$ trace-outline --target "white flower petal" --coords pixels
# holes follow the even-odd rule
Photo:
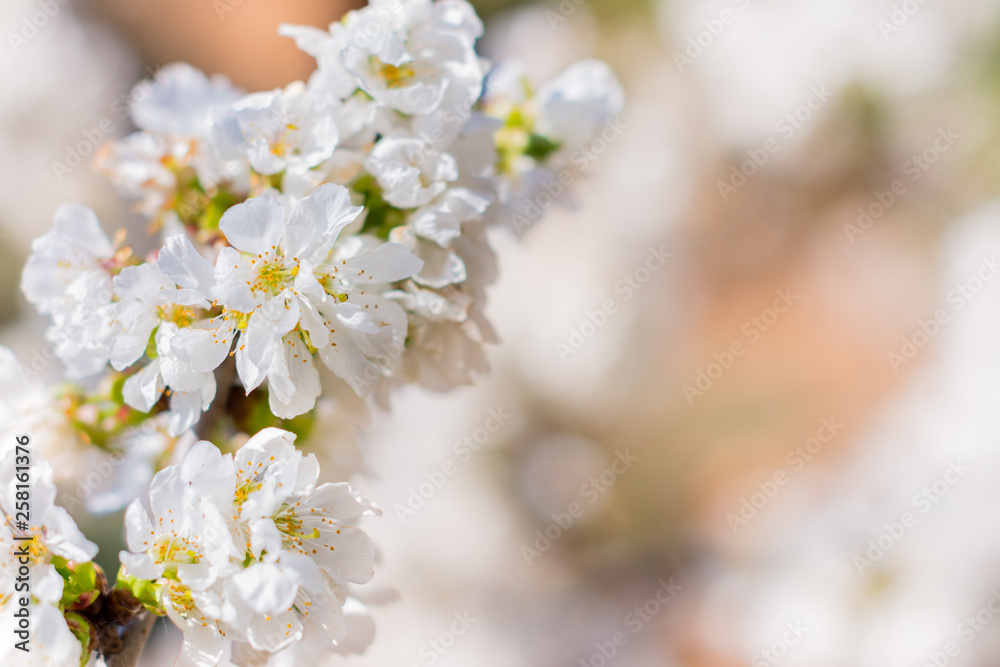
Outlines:
[[[123,564],[131,575],[139,579],[154,581],[161,577],[164,571],[163,566],[156,564],[146,553],[135,554],[124,551],[120,553],[120,559]]]
[[[257,255],[268,255],[272,253],[282,237],[284,229],[284,214],[282,206],[277,202],[267,197],[262,196],[250,199],[227,210],[220,221],[219,226],[233,247],[241,251]]]
[[[256,563],[238,573],[233,577],[233,581],[246,603],[256,612],[262,614],[276,614],[289,610],[293,604],[297,591],[297,583],[283,568],[271,563]]]
[[[163,392],[165,387],[159,372],[159,360],[154,360],[137,373],[126,380],[123,387],[123,396],[126,403],[135,409],[147,413],[159,399]]]
[[[424,262],[403,245],[392,243],[385,243],[371,251],[347,260],[347,266],[359,274],[352,279],[357,283],[361,284],[370,283],[376,284],[397,282],[413,276],[422,269]]]
[[[199,254],[186,236],[182,235],[175,235],[166,239],[162,248],[157,257],[157,267],[180,287],[199,290],[206,295],[214,283],[214,269],[210,262]]]

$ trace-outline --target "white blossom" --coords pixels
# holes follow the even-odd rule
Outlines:
[[[202,185],[208,187],[224,181],[242,181],[246,176],[240,166],[222,163],[207,141],[212,129],[212,109],[230,104],[240,97],[241,92],[222,76],[211,77],[185,63],[173,63],[160,69],[152,82],[146,81],[139,83],[132,92],[131,117],[141,130],[105,147],[97,157],[96,167],[108,175],[124,197],[141,202],[140,211],[152,216],[177,204],[183,198],[192,176],[196,174]]]
[[[21,641],[20,637],[14,634],[15,629],[19,629],[18,619],[14,617],[15,605],[8,605],[0,610],[0,630],[8,640],[0,644],[0,660],[3,664],[19,667],[63,667],[80,665],[83,655],[83,647],[68,625],[62,612],[58,607],[52,604],[32,601],[28,607],[30,628],[27,646],[29,650],[25,652],[16,647],[15,643]]]
[[[27,456],[11,447],[0,460],[0,506],[4,519],[0,529],[0,629],[8,637],[0,648],[0,659],[6,664],[29,665],[74,665],[80,663],[83,647],[69,627],[58,605],[63,595],[64,580],[52,561],[57,557],[73,563],[89,562],[97,553],[97,546],[85,538],[65,509],[55,504],[56,490],[51,466],[28,444]],[[27,611],[30,624],[27,654],[14,646],[23,639],[13,632],[22,629],[15,614],[20,611],[24,597],[29,600]],[[21,587],[23,566],[27,566],[30,595]],[[27,528],[19,524],[27,512]]]
[[[25,429],[38,439],[38,449],[83,472],[100,455],[102,481],[87,487],[87,509],[100,512],[129,504],[120,581],[185,633],[178,666],[214,667],[229,657],[236,665],[300,665],[322,653],[357,654],[371,643],[375,626],[356,588],[373,577],[374,547],[356,521],[381,512],[344,482],[320,483],[319,461],[328,462],[326,479],[342,480],[366,467],[354,439],[371,402],[386,404],[391,387],[409,382],[445,392],[489,369],[484,346],[497,341],[484,309],[498,267],[486,230],[509,221],[520,232],[515,215],[564,172],[579,176],[575,156],[622,110],[622,90],[608,67],[594,60],[577,64],[533,94],[520,69],[497,68],[484,91],[485,62],[474,51],[484,26],[466,0],[375,0],[324,30],[290,25],[280,29],[318,62],[312,78],[268,92],[244,94],[226,79],[175,63],[133,89],[131,115],[139,130],[99,151],[97,165],[150,222],[149,232],[160,237],[145,259],[105,235],[93,211],[74,204],[58,208],[53,229],[35,241],[21,284],[27,299],[52,322],[46,334],[71,379],[102,375],[83,387],[47,388],[0,347],[0,416],[10,416],[0,434]],[[52,559],[90,560],[96,550],[54,500],[51,468],[40,462],[33,470],[33,617],[32,636],[39,664],[75,664],[85,657],[59,606],[63,584]],[[304,455],[290,432],[265,427],[235,451],[196,439],[192,429],[215,402],[229,414],[211,424],[213,434],[233,430],[232,448],[252,430],[301,416],[289,428],[312,423]],[[0,531],[0,630],[10,624],[10,452],[5,447],[0,483],[5,522]],[[248,398],[234,395],[228,357]]]
[[[299,173],[316,166],[331,157],[339,139],[338,127],[328,108],[324,107],[318,97],[311,95],[303,84],[294,84],[283,90],[251,94],[231,105],[217,109],[213,124],[213,145],[222,159],[233,159],[241,153],[258,173],[266,175],[276,174],[287,169]]]
[[[365,378],[382,346],[401,343],[405,333],[405,316],[394,303],[380,296],[380,287],[407,278],[420,268],[420,260],[396,244],[367,244],[356,237],[338,244],[341,231],[361,214],[361,208],[351,205],[347,188],[327,183],[305,198],[289,204],[264,195],[230,209],[219,224],[231,246],[221,249],[216,264],[212,296],[223,308],[222,315],[197,327],[180,331],[177,343],[194,371],[209,372],[223,362],[238,331],[239,339],[235,352],[238,372],[248,394],[268,378],[272,410],[277,416],[292,417],[312,408],[321,388],[310,350],[316,350],[326,365],[360,392],[368,389],[382,372],[375,369],[373,378]]]
[[[383,106],[407,115],[426,115],[455,104],[469,106],[479,97],[483,74],[473,43],[482,33],[482,25],[469,5],[462,0],[449,0],[433,3],[428,0],[384,0],[373,2],[366,8],[347,14],[341,23],[333,24],[329,40],[321,40],[313,33],[291,32],[318,57],[319,69],[342,90],[351,88],[350,80]]]
[[[123,388],[123,394],[126,404],[143,412],[149,412],[160,399],[168,386],[171,390],[168,420],[168,431],[171,436],[177,436],[192,427],[199,421],[201,413],[209,408],[216,395],[217,387],[214,375],[210,372],[199,372],[192,369],[190,365],[174,354],[173,347],[179,330],[176,324],[164,321],[158,326],[156,336],[157,357],[126,381]]]
[[[52,564],[53,557],[57,556],[73,562],[91,561],[97,552],[97,546],[85,538],[65,509],[55,504],[56,491],[51,464],[32,452],[25,456],[13,448],[5,452],[0,462],[0,505],[4,515],[4,523],[0,531],[0,606],[7,606],[14,594],[16,573],[19,567],[18,554],[27,553],[31,579],[31,595],[35,600],[45,603],[58,603],[63,593],[63,579]],[[23,511],[25,502],[29,503],[27,527],[19,526],[18,512]],[[15,541],[14,536],[31,538],[24,541]],[[18,489],[18,485],[27,483],[29,489]],[[16,469],[23,466],[28,468],[27,474]],[[27,482],[17,476],[26,476]]]
[[[204,441],[195,443],[181,463],[158,473],[149,491],[154,521],[137,502],[128,509],[127,521],[129,551],[120,556],[132,576],[161,583],[166,611],[186,635],[180,665],[218,665],[226,641],[237,642],[232,651],[239,664],[256,664],[304,637],[304,623],[323,634],[329,647],[347,646],[352,628],[362,627],[348,619],[346,585],[367,582],[373,574],[374,549],[368,536],[351,522],[379,511],[344,483],[317,485],[319,467],[315,457],[295,450],[293,434],[270,427],[253,436],[236,454],[223,455],[215,445]]]
[[[614,73],[608,65],[598,60],[584,60],[574,64],[558,76],[544,84],[539,90],[535,98],[539,113],[535,131],[559,145],[558,155],[565,158],[592,140],[614,119],[621,114],[624,106],[624,92]]]
[[[36,240],[23,273],[21,287],[26,297],[40,313],[51,316],[52,324],[46,332],[46,339],[54,345],[56,354],[66,364],[68,377],[77,378],[95,374],[104,368],[110,356],[111,319],[109,315],[112,298],[110,266],[113,260],[114,249],[93,211],[78,204],[64,204],[57,209],[52,230]]]
[[[193,289],[178,288],[155,264],[146,263],[138,266],[126,267],[114,280],[114,291],[119,300],[115,303],[113,323],[117,326],[110,348],[111,364],[117,370],[123,370],[139,359],[146,350],[151,335],[162,321],[185,326],[195,318],[197,308],[207,308],[209,304],[205,296]]]

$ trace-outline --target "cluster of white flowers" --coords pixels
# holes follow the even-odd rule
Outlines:
[[[97,552],[97,546],[85,538],[67,512],[55,504],[56,493],[51,466],[43,459],[33,456],[21,457],[12,447],[0,461],[0,507],[4,520],[0,528],[0,628],[6,639],[0,645],[0,660],[3,664],[34,665],[79,665],[84,655],[89,656],[77,634],[82,632],[89,643],[89,631],[82,616],[64,615],[68,603],[78,601],[67,594],[66,577],[72,564],[89,563]],[[17,648],[20,641],[31,648],[26,652]],[[22,517],[30,520],[21,525]]]
[[[319,62],[311,81],[266,93],[243,94],[222,78],[210,78],[184,64],[165,67],[131,112],[140,130],[104,150],[98,164],[164,235],[162,249],[144,263],[104,234],[93,211],[72,204],[58,209],[53,230],[36,241],[22,281],[25,294],[53,322],[47,336],[75,379],[113,369],[129,373],[123,395],[132,408],[149,412],[168,393],[172,434],[189,429],[220,392],[212,372],[231,354],[247,394],[265,383],[271,412],[286,420],[313,410],[321,389],[315,358],[362,397],[396,382],[418,382],[436,390],[447,390],[488,369],[481,346],[495,337],[483,314],[486,290],[497,272],[485,229],[491,225],[528,221],[519,211],[551,182],[562,192],[573,177],[573,155],[621,111],[622,91],[607,66],[593,60],[578,64],[535,94],[516,64],[490,68],[473,49],[483,27],[465,0],[381,0],[348,15],[328,31],[287,25],[281,30]]]
[[[52,229],[34,242],[22,279],[22,291],[40,313],[52,319],[45,338],[75,384],[45,387],[0,347],[0,373],[31,389],[0,394],[0,415],[24,414],[26,404],[46,431],[39,446],[53,458],[74,452],[74,475],[94,466],[87,449],[98,451],[106,471],[86,490],[92,511],[113,509],[148,491],[149,505],[134,501],[126,514],[128,547],[115,589],[98,591],[115,605],[167,614],[185,633],[182,665],[259,664],[308,646],[346,653],[363,650],[373,636],[373,624],[348,588],[372,578],[374,553],[370,539],[350,522],[378,511],[344,483],[319,485],[319,458],[341,479],[360,468],[358,452],[331,443],[361,423],[369,396],[385,404],[393,386],[412,382],[440,392],[468,382],[488,368],[483,346],[496,340],[485,312],[487,289],[498,275],[489,229],[505,226],[520,234],[568,191],[588,163],[586,146],[622,111],[623,93],[608,66],[594,60],[579,63],[536,91],[517,64],[490,65],[474,50],[484,26],[466,0],[375,0],[325,30],[285,25],[281,31],[318,62],[313,77],[280,90],[249,94],[184,64],[170,65],[130,96],[136,132],[101,149],[95,164],[147,220],[157,250],[138,257],[122,233],[108,237],[93,210],[73,203],[58,208]],[[111,646],[138,611],[95,620],[92,629]],[[254,435],[235,455],[221,453],[242,434]],[[320,457],[295,449],[296,434]],[[62,577],[78,586],[70,567]]]
[[[138,500],[126,512],[127,543],[130,551],[120,554],[125,569],[119,578],[156,587],[151,597],[186,634],[179,665],[217,665],[229,641],[235,665],[263,665],[269,656],[312,634],[329,650],[348,654],[365,648],[351,632],[351,616],[366,612],[360,604],[348,596],[348,584],[365,584],[373,577],[374,547],[366,534],[349,522],[380,512],[344,483],[318,485],[319,467],[314,455],[305,456],[293,446],[294,434],[270,427],[255,435],[234,454],[223,455],[214,444],[201,440],[188,451],[181,463],[158,472],[150,487],[148,512]]]

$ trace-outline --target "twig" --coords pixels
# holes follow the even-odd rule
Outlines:
[[[139,661],[154,625],[157,617],[148,611],[143,611],[127,629],[122,638],[123,646],[120,652],[106,656],[105,661],[108,667],[137,667]],[[229,356],[215,372],[217,395],[209,409],[194,428],[195,435],[200,440],[209,438],[225,411],[225,407],[236,375],[236,365],[233,357]]]
[[[139,664],[139,660],[156,621],[157,616],[148,611],[144,611],[139,616],[128,628],[123,638],[123,649],[118,653],[104,656],[107,667],[134,667]]]

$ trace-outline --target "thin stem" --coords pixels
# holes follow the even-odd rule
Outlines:
[[[143,611],[127,629],[122,639],[123,645],[121,652],[104,657],[108,667],[136,667],[138,664],[157,617],[148,611]],[[215,372],[217,395],[209,409],[194,428],[195,435],[200,440],[209,438],[220,418],[224,415],[228,397],[236,376],[236,365],[233,357],[229,356]]]

